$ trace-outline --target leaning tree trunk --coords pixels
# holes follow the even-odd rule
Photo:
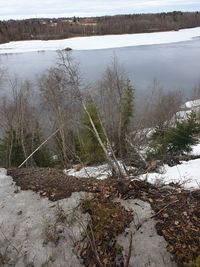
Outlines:
[[[109,152],[103,142],[98,132],[90,114],[88,110],[83,101],[82,100],[82,105],[84,110],[88,116],[90,123],[97,139],[103,151],[108,162],[108,163],[114,171],[116,175],[124,176],[125,172],[123,168],[121,167],[116,158],[113,150],[112,149],[111,145],[104,128],[102,124],[102,122],[100,118],[99,119],[106,138],[106,140],[109,146],[111,151],[112,157],[109,154]]]

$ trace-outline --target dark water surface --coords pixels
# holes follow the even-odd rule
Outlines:
[[[136,89],[137,97],[141,97],[152,85],[155,78],[164,89],[165,90],[181,89],[187,96],[190,96],[193,89],[200,81],[200,39],[196,39],[196,40],[178,43],[161,45],[142,46],[123,48],[98,50],[74,51],[72,53],[74,57],[80,64],[80,69],[85,82],[93,82],[101,77],[102,73],[115,55],[127,74]],[[24,79],[29,79],[34,81],[36,76],[41,74],[47,69],[54,65],[58,56],[56,52],[52,51],[47,51],[45,52],[33,52],[17,54],[0,55],[0,65],[4,68],[6,68],[11,75],[15,75]],[[5,85],[1,85],[0,90],[6,91]]]

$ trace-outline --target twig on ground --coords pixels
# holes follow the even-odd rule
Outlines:
[[[133,234],[131,231],[130,239],[129,248],[127,257],[125,265],[125,267],[129,267],[130,261],[132,250],[132,244],[133,238]]]
[[[174,201],[168,204],[161,209],[156,213],[150,217],[151,219],[155,217],[161,213],[161,212],[171,205],[176,203],[180,200],[175,200],[177,201]]]

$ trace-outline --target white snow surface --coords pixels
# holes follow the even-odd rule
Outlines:
[[[172,118],[173,119],[171,120],[176,122],[177,120],[182,121],[182,120],[186,120],[191,113],[191,112],[195,112],[197,115],[200,111],[200,99],[195,99],[197,100],[193,100],[185,102],[180,108],[180,112],[179,110]]]
[[[188,101],[182,106],[189,109],[191,109],[195,107],[200,107],[200,99],[195,99],[197,100]]]
[[[5,263],[3,266],[25,267],[30,266],[39,267],[43,266],[56,267],[63,267],[67,266],[72,267],[78,267],[83,265],[74,253],[74,242],[80,240],[82,231],[79,223],[75,221],[71,224],[64,225],[61,221],[56,222],[56,213],[58,209],[58,204],[70,218],[72,215],[72,211],[80,204],[80,199],[84,197],[86,193],[74,193],[70,198],[62,200],[58,202],[50,202],[47,198],[42,198],[37,194],[31,191],[18,191],[16,186],[11,177],[7,176],[5,169],[0,169],[0,255],[3,255]],[[59,240],[57,244],[51,242],[47,242],[46,230],[51,229],[51,233],[58,236]],[[87,219],[84,215],[77,211],[77,216],[80,216],[81,223],[87,225]],[[1,263],[1,256],[0,259],[0,267]]]
[[[156,222],[151,216],[154,214],[149,203],[142,201],[138,199],[130,199],[124,200],[120,199],[116,199],[116,202],[120,202],[125,209],[133,212],[133,220],[124,233],[118,236],[117,241],[123,248],[123,254],[126,259],[131,245],[131,253],[129,266],[133,266],[142,267],[146,266],[151,267],[176,267],[177,265],[172,259],[171,255],[167,251],[167,243],[162,236],[158,235],[155,228]],[[132,239],[132,245],[130,242],[131,234],[133,234]]]
[[[40,40],[22,41],[15,41],[3,44],[0,45],[0,54],[21,53],[38,51],[61,50],[68,48],[75,50],[85,50],[104,49],[135,46],[148,45],[164,44],[180,42],[187,41],[200,37],[200,27],[195,27],[197,28],[184,29],[177,31],[156,32],[152,33],[127,34],[119,35],[106,35],[102,36],[82,37],[78,37],[60,40],[50,40],[44,41]]]
[[[200,143],[191,147],[192,148],[192,152],[191,150],[190,155],[199,156],[200,156]]]
[[[107,164],[102,164],[104,165],[92,166],[83,167],[79,170],[74,169],[76,168],[66,169],[65,168],[64,173],[67,175],[82,178],[95,178],[101,180],[106,179],[112,176],[112,172],[111,167]],[[118,163],[122,171],[126,174],[126,170],[130,171],[136,168],[129,166],[124,166],[121,161],[118,161]]]
[[[139,177],[142,179],[147,179],[148,182],[155,184],[168,184],[172,182],[181,184],[185,189],[200,189],[200,159],[194,159],[196,160],[185,161],[181,161],[182,164],[171,167],[167,166],[169,165],[164,165],[161,173],[150,173],[144,174]]]
[[[64,170],[64,172],[66,175],[83,178],[87,178],[94,177],[94,178],[102,180],[107,178],[111,176],[112,174],[110,167],[109,168],[108,164],[103,164],[105,165],[94,166],[88,167],[84,167],[80,169],[82,170],[76,171],[73,167],[72,169]]]

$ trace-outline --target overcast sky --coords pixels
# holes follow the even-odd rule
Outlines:
[[[72,0],[6,0],[0,0],[0,19],[40,17],[60,17],[64,16],[68,17],[75,16],[90,16],[103,15],[124,14],[150,12],[172,11],[176,10],[187,11],[200,11],[200,0]]]

